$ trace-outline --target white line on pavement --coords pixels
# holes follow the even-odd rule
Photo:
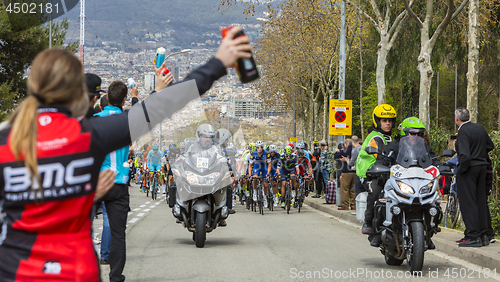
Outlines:
[[[134,218],[130,220],[129,223],[134,223],[140,219],[138,218]]]
[[[152,202],[150,201],[149,201],[144,204],[148,204]]]
[[[157,206],[153,205],[151,206],[149,207],[152,208],[156,207]]]
[[[103,228],[103,226],[99,227],[98,229],[102,230]]]
[[[497,281],[500,281],[500,277],[496,277],[498,276],[496,275],[491,274],[493,273],[485,272],[485,268],[484,268],[480,266],[461,259],[456,257],[451,256],[442,252],[435,250],[431,250],[433,251],[427,251],[429,252],[433,255],[446,259],[454,263],[467,268],[471,269],[473,274],[476,271],[480,272],[484,278],[486,274],[487,275],[491,278]]]
[[[139,211],[141,209],[139,208],[135,208],[137,209],[133,209],[133,211]]]
[[[145,213],[141,213],[137,214],[138,217],[142,217],[144,214]]]
[[[129,216],[134,213],[132,212],[128,212],[128,216]]]
[[[138,207],[145,207],[147,205],[141,205]]]
[[[151,211],[149,210],[151,209],[145,209],[142,211],[147,212]]]

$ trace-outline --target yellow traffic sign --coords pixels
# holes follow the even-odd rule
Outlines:
[[[352,100],[346,100],[330,99],[329,130],[329,135],[352,135]]]
[[[290,142],[297,142],[298,140],[299,139],[295,137],[291,137],[290,140]]]

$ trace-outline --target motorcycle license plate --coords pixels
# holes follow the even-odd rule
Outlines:
[[[208,168],[208,164],[209,160],[208,158],[203,158],[199,157],[198,159],[197,157],[197,167],[200,168]]]

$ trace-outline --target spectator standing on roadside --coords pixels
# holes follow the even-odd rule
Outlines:
[[[346,139],[344,142],[344,149],[342,150],[336,149],[336,153],[334,154],[334,158],[342,160],[342,172],[340,184],[341,184],[341,194],[342,206],[337,209],[341,210],[348,210],[350,205],[351,210],[355,210],[356,206],[354,189],[355,179],[355,173],[348,164],[351,154],[353,148],[351,139]]]
[[[329,181],[330,177],[330,173],[332,166],[330,158],[330,152],[328,147],[328,143],[324,140],[323,139],[320,143],[321,148],[320,161],[319,159],[322,174],[324,182],[323,183],[323,187],[326,187],[328,181]]]
[[[101,89],[101,85],[102,81],[100,77],[95,74],[87,73],[85,75],[85,80],[87,88],[89,100],[89,109],[86,114],[85,116],[86,118],[90,118],[96,114],[97,113],[94,108],[95,105],[98,99],[100,99],[100,93],[103,92],[107,92]]]
[[[455,112],[455,121],[458,127],[457,140],[455,144],[458,159],[457,178],[457,193],[461,212],[466,228],[464,232],[464,240],[459,243],[459,247],[479,247],[488,245],[490,240],[488,237],[488,215],[486,183],[486,174],[488,162],[488,152],[494,149],[494,144],[485,129],[480,124],[469,122],[469,111],[462,107],[458,107]]]
[[[358,137],[354,135],[351,139],[353,143],[353,148],[351,154],[351,158],[348,159],[348,166],[352,169],[350,170],[356,171],[356,163],[357,157],[361,149],[363,141],[358,138]],[[355,182],[354,191],[356,195],[356,197],[359,193],[367,191],[366,190],[361,183],[359,176],[355,175]]]
[[[316,187],[316,195],[312,196],[314,198],[319,198],[323,190],[324,185],[323,187],[324,180],[321,171],[320,160],[321,150],[320,145],[318,141],[314,141],[313,144],[312,160],[311,163],[313,169],[315,185]]]

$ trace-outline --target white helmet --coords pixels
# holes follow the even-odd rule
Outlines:
[[[273,144],[274,145],[270,145],[269,147],[269,151],[272,152],[277,152],[277,146]]]
[[[264,143],[263,142],[259,140],[259,142],[258,140],[255,144],[256,147],[260,147],[263,148],[264,147]]]
[[[227,143],[231,138],[231,134],[229,130],[222,128],[221,128],[216,131],[215,136],[217,138],[220,145],[226,145]]]

